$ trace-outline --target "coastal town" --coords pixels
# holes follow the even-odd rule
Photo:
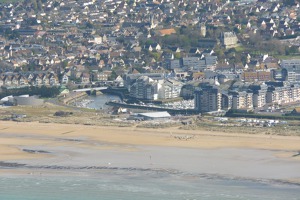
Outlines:
[[[0,199],[7,200],[70,200],[171,200],[242,200],[269,200],[300,200],[300,0],[0,0]]]
[[[207,113],[211,112],[222,113],[231,110],[238,112],[255,112],[271,110],[280,110],[281,106],[296,105],[300,102],[300,43],[299,2],[283,0],[243,0],[239,1],[203,0],[186,1],[182,0],[138,0],[120,1],[116,0],[66,1],[28,0],[19,2],[1,3],[0,8],[1,12],[0,29],[1,33],[0,60],[0,83],[2,97],[23,92],[22,88],[43,87],[43,91],[55,87],[62,91],[98,86],[106,86],[106,90],[123,91],[122,95],[134,102],[150,105],[157,102],[166,102],[168,107],[172,107],[171,101],[193,100],[188,107],[183,105],[176,108],[193,110],[197,113]]]

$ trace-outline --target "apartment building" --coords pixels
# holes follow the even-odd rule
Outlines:
[[[291,59],[287,60],[282,60],[280,64],[282,68],[284,68],[288,70],[300,70],[300,59]]]
[[[181,89],[182,85],[180,82],[173,80],[168,79],[162,80],[155,80],[147,76],[140,76],[130,87],[130,96],[131,96],[138,99],[145,100],[154,100],[163,99],[176,98],[180,96]]]
[[[291,59],[287,60],[282,60],[280,66],[281,64],[281,68],[287,70],[287,80],[291,82],[300,81],[300,59]]]
[[[204,70],[206,68],[206,64],[205,60],[200,59],[199,57],[185,57],[181,59],[181,64],[182,68],[186,69],[199,70]]]
[[[253,93],[244,91],[240,92],[235,92],[235,94],[233,94],[232,103],[232,108],[235,109],[252,109],[253,107]]]
[[[293,85],[290,90],[290,98],[292,102],[296,102],[300,100],[300,85],[296,84],[297,85]]]
[[[275,104],[284,104],[291,103],[295,102],[300,101],[300,87],[298,84],[294,85],[290,85],[288,82],[284,82],[286,83],[282,86],[275,87],[273,86],[269,87],[268,90],[266,97],[266,103]]]
[[[158,93],[158,97],[159,99],[163,99],[176,98],[180,96],[181,90],[181,89],[183,85],[182,83],[175,80],[167,79],[163,81],[163,83],[159,89]]]
[[[204,112],[219,111],[222,109],[222,95],[219,89],[212,86],[205,86],[200,88],[200,90],[195,92],[195,109],[200,112]]]
[[[266,102],[266,98],[268,87],[266,84],[261,84],[258,90],[255,90],[253,93],[253,107],[256,108],[263,108],[261,107],[265,106]]]

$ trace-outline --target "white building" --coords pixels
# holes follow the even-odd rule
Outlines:
[[[131,85],[130,90],[130,96],[134,97],[138,99],[153,100],[164,99],[175,98],[179,97],[181,90],[182,85],[180,82],[173,80],[168,79],[166,80],[154,80],[150,78],[147,76],[140,76],[136,81],[136,82]]]

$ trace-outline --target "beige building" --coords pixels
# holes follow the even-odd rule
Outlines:
[[[222,36],[221,34],[221,39],[222,43],[225,47],[226,49],[231,48],[237,47],[238,45],[238,39],[235,33],[231,32],[223,32]]]
[[[235,109],[252,109],[253,107],[253,93],[249,93],[245,91],[241,91],[243,92],[237,92],[234,96],[233,94],[232,103],[232,108]]]

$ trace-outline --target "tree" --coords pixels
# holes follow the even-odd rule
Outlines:
[[[286,6],[292,6],[296,5],[296,1],[294,0],[283,0],[283,4]]]
[[[87,21],[86,23],[86,27],[87,29],[91,29],[95,26],[89,21]]]
[[[146,39],[145,45],[151,45],[155,42],[153,40],[149,39],[147,41]]]
[[[180,59],[181,57],[181,56],[180,52],[176,52],[174,55],[175,60],[176,59]]]
[[[5,37],[11,40],[18,39],[20,35],[18,31],[17,30],[5,29],[4,32]]]
[[[54,9],[55,8],[59,6],[60,5],[59,2],[55,1],[53,4]]]
[[[64,60],[61,64],[62,68],[65,69],[68,65],[68,61],[66,60]]]
[[[37,7],[38,11],[42,11],[42,1],[40,0],[36,0],[37,3]]]
[[[151,57],[152,57],[157,61],[160,59],[161,55],[160,53],[156,52],[150,52]]]
[[[38,7],[37,0],[32,0],[32,6],[34,11],[38,11]]]

